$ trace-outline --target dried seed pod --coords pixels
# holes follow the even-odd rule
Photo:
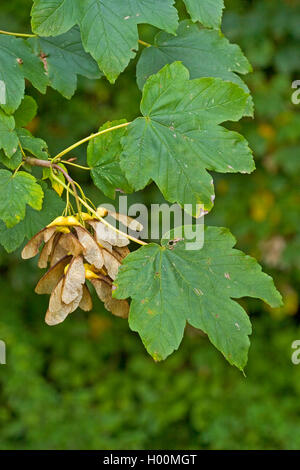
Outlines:
[[[71,256],[65,256],[46,272],[39,281],[36,286],[35,291],[38,294],[51,294],[53,290],[56,286],[64,274],[65,267],[69,264],[72,258]]]
[[[85,282],[85,271],[83,262],[83,258],[80,256],[76,256],[78,257],[73,257],[69,265],[65,274],[63,284],[61,296],[62,300],[64,304],[69,304],[75,300],[80,295],[82,298],[83,290],[83,285]]]
[[[77,234],[79,240],[85,250],[84,256],[87,262],[93,265],[98,269],[101,269],[104,263],[104,261],[101,248],[99,246],[88,230],[82,227],[78,227],[74,227]]]
[[[84,311],[88,311],[92,310],[93,305],[91,296],[88,288],[86,284],[84,284],[83,287],[83,291],[81,300],[79,306],[79,308],[83,310]]]
[[[102,247],[106,249],[107,251],[112,252],[113,250],[113,246],[107,242],[103,240],[99,240],[98,242],[101,246]]]
[[[143,230],[143,226],[141,223],[127,215],[111,211],[108,211],[108,214],[120,222],[125,226],[134,231],[136,231],[140,232]]]
[[[22,250],[22,254],[21,255],[23,259],[27,259],[31,258],[35,256],[39,253],[39,249],[41,245],[43,242],[47,243],[52,236],[56,231],[56,226],[51,226],[53,227],[47,227],[43,229],[32,237]]]
[[[127,318],[129,313],[129,303],[125,300],[112,299],[112,285],[102,279],[91,279],[91,282],[93,285],[99,298],[103,302],[106,309],[116,316],[123,318]]]
[[[98,279],[92,279],[90,280],[93,285],[100,300],[104,303],[108,301],[111,296],[112,290],[112,285],[109,280],[107,280],[96,278]]]
[[[52,253],[53,246],[56,235],[56,233],[54,233],[51,237],[44,245],[40,253],[38,264],[38,267],[42,269],[47,267],[51,253]]]
[[[120,300],[112,298],[105,304],[106,308],[114,315],[124,319],[128,318],[129,312],[130,307],[128,302],[125,300]]]
[[[96,237],[97,242],[100,246],[101,248],[105,248],[107,251],[112,252],[113,250],[113,246],[111,244],[104,240],[100,239]]]
[[[70,233],[64,234],[60,237],[59,244],[66,252],[71,254],[76,257],[77,256],[85,253],[85,250],[83,246],[75,235],[71,232]]]
[[[50,298],[48,311],[47,311],[45,320],[48,325],[53,326],[63,322],[68,315],[77,309],[81,301],[82,293],[72,302],[69,304],[64,304],[62,300],[62,292],[64,277],[60,279],[57,285],[52,292]]]
[[[103,244],[103,242],[106,242],[113,246],[117,246],[121,247],[125,246],[129,244],[129,239],[125,236],[117,232],[111,228],[105,225],[100,221],[94,220],[92,221],[88,221],[89,225],[91,225],[95,232],[95,236],[98,243]]]
[[[64,248],[61,246],[60,241],[62,237],[67,234],[58,233],[53,243],[52,252],[50,256],[50,265],[51,267],[55,265],[59,260],[68,255],[68,251]]]
[[[39,294],[50,294],[49,306],[47,311],[45,320],[48,325],[55,325],[63,322],[65,318],[79,307],[86,312],[92,309],[92,299],[85,280],[89,279],[93,284],[99,297],[104,303],[105,308],[120,317],[124,318],[128,317],[129,307],[128,301],[112,299],[112,280],[116,278],[122,259],[130,253],[127,247],[129,241],[126,236],[118,233],[93,218],[88,213],[82,217],[94,230],[94,236],[85,228],[81,225],[76,217],[59,217],[48,226],[39,232],[27,243],[22,253],[23,258],[30,258],[38,254],[40,247],[44,242],[38,262],[38,267],[47,267],[50,259],[50,268],[37,284],[35,291]],[[103,237],[98,239],[102,241],[101,247],[96,239],[98,232]],[[107,210],[101,212],[101,216],[107,215]],[[88,264],[84,264],[85,259]]]
[[[130,251],[128,247],[127,246],[125,247],[114,247],[114,252],[119,254],[118,255],[122,258],[120,259],[123,259],[130,254]]]
[[[115,280],[120,266],[121,262],[118,255],[115,252],[111,253],[104,249],[102,251],[104,260],[104,264],[111,279]]]

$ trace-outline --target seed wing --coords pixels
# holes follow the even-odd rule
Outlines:
[[[75,229],[79,240],[85,250],[84,256],[87,262],[93,265],[98,269],[101,269],[104,263],[104,261],[101,248],[99,246],[92,236],[87,230],[82,227],[77,226],[73,228]]]
[[[56,286],[63,275],[65,267],[69,264],[72,258],[71,256],[65,256],[47,271],[44,275],[39,281],[36,286],[35,291],[38,294],[51,294],[53,290]]]
[[[62,302],[69,305],[71,303],[80,295],[82,298],[83,290],[83,285],[85,282],[85,272],[83,260],[82,256],[76,256],[78,257],[73,257],[68,267],[64,278],[61,295]]]
[[[129,303],[125,300],[112,299],[112,286],[103,280],[101,279],[92,279],[91,281],[95,289],[97,294],[100,299],[104,304],[105,308],[113,314],[122,318],[127,318],[129,313]]]
[[[104,261],[104,265],[107,270],[108,274],[109,275],[111,279],[115,280],[121,263],[118,258],[118,254],[117,256],[113,253],[108,252],[108,251],[104,249],[102,250]]]
[[[40,246],[44,241],[46,244],[55,232],[56,230],[56,226],[52,226],[54,227],[47,227],[43,229],[32,237],[22,250],[22,254],[21,255],[23,259],[29,259],[37,255],[39,251]]]
[[[53,326],[62,323],[69,314],[76,310],[80,303],[82,294],[77,297],[74,301],[67,305],[63,303],[62,298],[62,290],[64,278],[63,276],[53,291],[50,297],[49,307],[45,319],[46,323],[50,326]]]
[[[53,233],[49,240],[45,243],[40,253],[38,264],[38,267],[42,269],[47,267],[49,259],[50,256],[52,251],[56,233]]]
[[[88,311],[92,310],[93,305],[91,296],[88,288],[86,284],[84,284],[83,287],[83,292],[81,300],[79,306],[79,308],[83,310],[84,311]]]
[[[115,231],[111,228],[106,226],[102,222],[94,220],[95,221],[89,221],[89,224],[93,227],[97,241],[102,244],[102,241],[106,242],[113,246],[118,246],[122,247],[127,245],[130,243],[129,242],[128,238]]]

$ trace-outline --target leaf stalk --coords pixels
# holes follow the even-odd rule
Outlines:
[[[5,30],[0,30],[0,34],[12,36],[19,37],[31,38],[32,37],[37,37],[37,35],[35,34],[20,33],[4,31]]]

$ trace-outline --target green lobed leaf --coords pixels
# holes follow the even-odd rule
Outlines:
[[[44,198],[42,208],[40,211],[35,210],[30,207],[26,207],[26,215],[24,219],[12,228],[7,228],[5,224],[0,220],[0,244],[3,245],[7,252],[13,252],[22,244],[25,238],[30,239],[39,231],[47,225],[63,211],[65,203],[53,190],[46,189],[44,193]]]
[[[40,92],[44,93],[46,90],[48,79],[45,73],[42,62],[33,52],[27,41],[22,39],[10,36],[0,35],[0,79],[5,83],[6,95],[5,105],[0,103],[0,107],[7,113],[13,113],[19,106],[24,96],[25,82],[25,78],[29,80]]]
[[[23,149],[30,153],[34,156],[40,159],[47,160],[49,155],[47,150],[48,148],[46,142],[42,139],[33,136],[28,130],[23,128],[18,128],[20,129],[16,129],[17,134],[21,145]]]
[[[36,115],[37,111],[37,104],[35,100],[30,96],[26,95],[23,99],[20,106],[19,107],[14,114],[14,116],[15,122],[17,127],[24,127],[30,123],[33,120]]]
[[[32,25],[33,31],[41,36],[55,36],[66,32],[77,23],[80,25],[82,39],[85,50],[91,54],[97,62],[100,68],[111,82],[115,81],[119,74],[125,69],[129,62],[135,55],[138,48],[138,34],[137,25],[141,23],[147,23],[175,34],[178,23],[178,16],[173,0],[153,0],[149,3],[149,0],[34,0],[32,11]]]
[[[0,220],[0,243],[5,249],[9,253],[14,251],[24,242],[25,235],[23,220],[12,228],[8,228],[2,220]]]
[[[142,118],[138,118],[129,125],[127,134],[122,139],[123,151],[120,161],[123,170],[130,184],[137,190],[142,189],[153,179],[167,201],[193,205],[192,215],[199,215],[196,204],[201,204],[206,212],[213,207],[214,191],[212,179],[207,170],[226,172],[239,172],[248,173],[253,171],[255,167],[251,152],[245,139],[240,135],[222,128],[219,124],[228,120],[237,121],[243,116],[248,94],[235,84],[215,78],[205,78],[190,80],[188,70],[179,62],[166,66],[157,74],[150,77],[144,87],[141,105]]]
[[[0,219],[4,221],[7,227],[10,228],[19,223],[25,216],[26,203],[36,210],[40,210],[42,206],[44,192],[33,176],[23,171],[20,171],[14,175],[9,170],[0,170]]]
[[[13,155],[12,157],[8,158],[2,150],[0,150],[0,162],[6,167],[11,170],[15,170],[20,164],[22,161],[23,156],[22,155],[20,148],[17,148],[17,150]]]
[[[49,179],[50,182],[52,187],[56,193],[60,196],[61,196],[64,190],[64,186],[62,186],[66,183],[65,176],[59,171],[55,170],[57,179],[54,179],[50,170],[50,168],[43,168],[43,175],[42,179],[45,180]],[[65,173],[69,173],[66,167],[62,163],[58,163],[58,165]],[[60,182],[56,181],[58,179]]]
[[[187,10],[191,17],[194,22],[199,21],[205,26],[215,28],[220,28],[221,24],[223,11],[224,7],[224,0],[184,0]]]
[[[124,192],[128,193],[132,191],[131,187],[121,169],[119,160],[122,149],[120,141],[122,137],[126,134],[126,128],[121,128],[111,132],[100,136],[90,141],[87,150],[87,162],[91,169],[92,178],[96,186],[108,197],[114,199],[115,195],[116,189],[120,189]],[[98,130],[100,131],[125,123],[126,119],[106,123]]]
[[[47,145],[45,141],[39,138],[34,137],[27,129],[21,128],[16,128],[12,134],[16,139],[17,144],[14,148],[15,151],[11,157],[7,157],[4,152],[0,151],[0,162],[8,168],[14,170],[21,163],[22,159],[22,154],[21,149],[19,145],[20,144],[23,150],[40,159],[48,160],[48,154]],[[1,142],[1,136],[0,138],[0,144]]]
[[[129,62],[135,55],[138,48],[138,34],[137,25],[140,23],[148,23],[172,33],[175,33],[178,22],[177,10],[173,6],[175,0],[166,0],[162,3],[161,0],[153,0],[150,2],[147,0],[82,0],[79,5],[79,22],[83,44],[86,51],[91,53],[97,62],[100,68],[109,80],[113,83],[121,72],[125,69]]]
[[[18,137],[15,131],[15,119],[11,116],[7,116],[4,112],[0,110],[0,149],[3,149],[6,157],[10,158],[17,151],[18,145]]]
[[[69,99],[73,96],[77,86],[77,75],[81,75],[91,79],[101,78],[102,74],[100,72],[97,64],[91,56],[84,51],[81,40],[79,28],[75,27],[66,33],[54,38],[36,38],[29,41],[43,58],[44,63],[49,79],[50,86],[58,91],[65,97]]]
[[[246,366],[251,330],[251,324],[247,314],[241,306],[233,300],[247,296],[262,299],[273,307],[281,306],[281,296],[274,286],[272,278],[263,273],[256,260],[233,248],[236,242],[234,238],[226,228],[206,227],[204,233],[205,241],[202,249],[190,251],[186,249],[185,240],[177,238],[172,245],[168,240],[162,240],[162,246],[151,244],[143,247],[127,256],[124,260],[115,283],[114,297],[121,299],[131,297],[132,301],[130,306],[129,323],[131,329],[138,332],[147,350],[155,360],[162,360],[178,348],[182,339],[186,322],[206,333],[211,341],[230,363],[242,370]]]
[[[62,34],[69,30],[76,23],[78,10],[78,0],[34,0],[31,13],[32,19],[32,30],[37,34],[41,36],[54,36]]]
[[[40,210],[35,210],[31,207],[27,207],[26,212],[26,216],[23,221],[25,229],[25,236],[29,239],[33,237],[36,233],[46,226],[62,213],[65,207],[65,202],[58,196],[56,192],[51,189],[44,189],[44,197],[42,207]]]
[[[180,23],[176,36],[161,32],[156,35],[154,45],[143,50],[137,65],[137,82],[141,90],[145,82],[150,76],[158,72],[162,67],[175,61],[180,61],[189,69],[191,78],[210,77],[215,77],[236,83],[249,93],[248,88],[238,74],[244,74],[249,73],[252,69],[247,59],[242,52],[239,46],[230,43],[220,32],[216,31],[203,29],[198,25],[194,24],[191,21],[187,20]],[[252,98],[249,96],[245,112],[246,115],[253,116],[253,105]]]

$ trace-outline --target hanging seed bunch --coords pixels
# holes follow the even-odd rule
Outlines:
[[[22,252],[22,259],[29,259],[39,254],[38,267],[43,268],[49,268],[39,281],[35,289],[36,294],[50,294],[49,306],[47,311],[45,320],[48,325],[56,325],[64,321],[67,316],[78,308],[89,312],[92,308],[92,299],[86,281],[89,280],[106,309],[116,316],[127,318],[129,311],[129,303],[125,300],[112,299],[112,285],[122,261],[130,252],[128,248],[129,240],[126,236],[86,213],[81,213],[79,217],[75,216],[59,217],[39,232],[27,243]],[[133,230],[142,230],[142,226],[136,221],[124,215],[111,212],[109,214]],[[97,214],[102,217],[108,215],[108,210],[98,207]]]

